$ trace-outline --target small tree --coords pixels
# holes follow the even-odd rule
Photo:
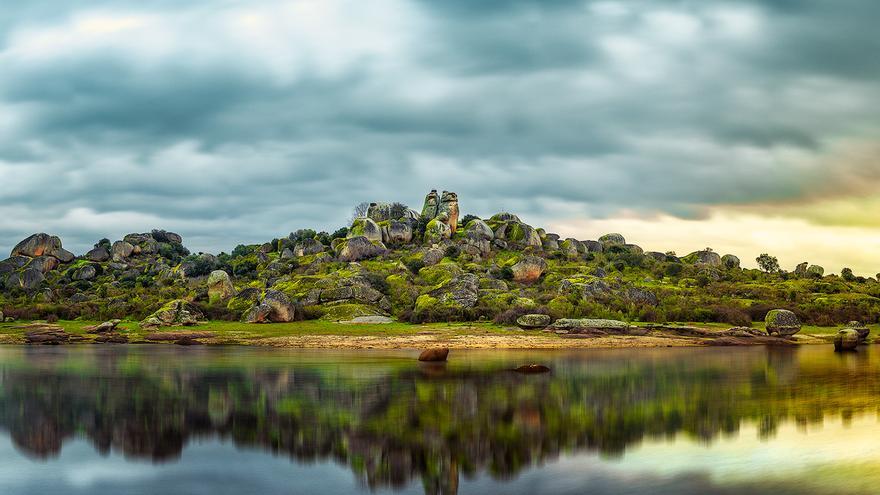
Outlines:
[[[353,208],[351,217],[349,221],[349,226],[353,223],[355,219],[366,217],[369,209],[370,203],[366,202],[361,202]]]
[[[841,274],[841,276],[845,281],[850,282],[854,281],[856,278],[853,272],[850,268],[843,268]]]
[[[779,271],[779,266],[778,259],[774,256],[764,253],[756,258],[757,263],[760,269],[768,273],[774,273]]]

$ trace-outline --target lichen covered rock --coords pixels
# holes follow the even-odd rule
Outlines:
[[[549,315],[541,314],[528,314],[518,317],[516,321],[518,326],[524,329],[537,329],[546,327],[551,324],[551,319]]]
[[[362,217],[354,220],[351,227],[349,229],[347,236],[349,239],[362,236],[373,242],[382,242],[382,231],[378,224],[370,218]]]
[[[169,301],[158,310],[146,318],[141,323],[141,327],[174,326],[187,326],[197,324],[205,319],[203,313],[192,304],[184,300],[177,300]]]
[[[216,303],[227,300],[235,295],[234,287],[231,279],[228,273],[222,270],[215,270],[210,273],[207,280],[208,296],[211,303]]]
[[[766,330],[769,335],[785,337],[794,335],[801,330],[801,323],[797,316],[791,311],[783,309],[775,309],[768,312],[765,318]]]
[[[604,235],[599,238],[599,240],[605,248],[612,246],[622,246],[626,244],[624,236],[618,233],[610,233]]]
[[[343,240],[336,245],[336,253],[340,261],[348,261],[346,262],[358,261],[379,256],[387,252],[385,246],[379,241],[370,241],[366,236],[358,236]]]
[[[511,266],[514,281],[521,283],[533,283],[538,280],[547,268],[547,262],[542,258],[534,256],[527,256]]]
[[[834,336],[833,341],[835,351],[841,352],[842,351],[852,351],[857,349],[861,341],[859,334],[856,330],[850,329],[842,329]]]

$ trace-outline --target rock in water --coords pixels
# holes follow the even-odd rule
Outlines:
[[[845,328],[855,330],[859,334],[860,342],[864,343],[870,333],[870,329],[865,325],[858,321],[850,321]]]
[[[779,336],[784,337],[791,336],[797,333],[801,330],[801,323],[796,315],[791,311],[783,309],[777,309],[769,311],[765,317],[766,329],[768,334],[774,336]]]
[[[837,335],[835,335],[833,340],[835,351],[839,352],[842,351],[849,351],[856,350],[861,340],[858,331],[851,329],[844,329],[839,331]]]
[[[538,280],[547,268],[547,262],[542,258],[531,256],[527,256],[512,266],[513,277],[514,281],[522,283],[532,283]]]
[[[230,277],[227,272],[220,270],[216,270],[211,272],[207,280],[209,302],[214,303],[228,300],[236,294]]]
[[[551,324],[551,319],[549,315],[541,314],[527,314],[519,317],[516,321],[518,326],[524,329],[535,329],[544,328]]]
[[[544,365],[536,364],[528,364],[517,367],[513,370],[517,372],[525,374],[535,374],[546,373],[550,371],[550,368]]]
[[[449,348],[434,348],[423,351],[420,355],[418,359],[419,361],[428,362],[442,362],[446,361],[449,353]]]

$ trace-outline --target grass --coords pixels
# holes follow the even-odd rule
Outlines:
[[[298,322],[266,324],[251,324],[223,321],[211,321],[191,327],[183,327],[152,329],[142,329],[136,321],[123,321],[118,327],[120,333],[128,336],[131,341],[143,341],[148,334],[156,332],[189,330],[214,333],[217,342],[246,345],[255,340],[277,337],[298,336],[371,337],[403,337],[428,333],[441,337],[501,335],[509,335],[520,331],[514,327],[497,325],[489,322],[481,322],[412,324],[395,322],[386,324],[346,324],[316,320]],[[11,343],[22,343],[25,330],[19,327],[29,322],[18,321],[11,323],[0,323],[0,342]],[[100,323],[95,321],[64,320],[57,322],[66,332],[91,339],[95,336],[86,332],[86,327]],[[806,335],[827,337],[836,334],[841,327],[804,326],[799,335]],[[702,323],[686,322],[679,324],[694,326],[712,330],[724,330],[732,325],[721,323]],[[872,335],[880,335],[880,325],[870,325]],[[763,330],[763,323],[755,323],[753,328]]]

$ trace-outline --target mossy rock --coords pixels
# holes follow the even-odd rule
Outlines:
[[[454,262],[447,262],[419,269],[419,276],[427,285],[436,286],[441,286],[447,283],[457,276],[462,274],[463,270]]]
[[[323,305],[320,307],[323,314],[319,320],[332,322],[349,321],[357,317],[378,316],[386,316],[388,315],[375,307],[362,304],[350,303],[352,304],[339,304]]]
[[[775,309],[768,312],[765,318],[766,329],[768,334],[778,336],[790,336],[798,333],[801,329],[801,323],[797,316],[791,311],[783,309]]]

